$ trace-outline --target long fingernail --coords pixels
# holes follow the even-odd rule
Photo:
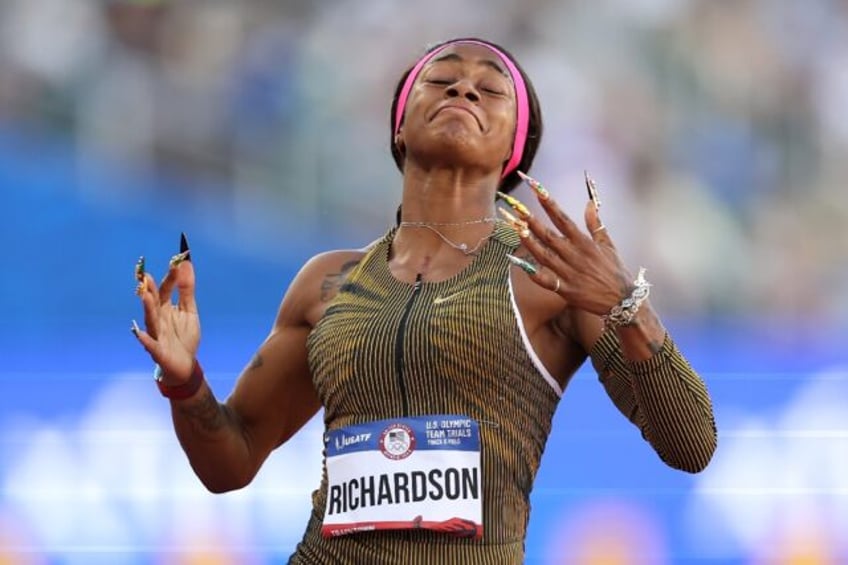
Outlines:
[[[523,259],[510,254],[506,254],[506,256],[510,262],[514,265],[519,267],[527,273],[532,275],[537,273],[537,268],[531,263]]]
[[[497,211],[506,221],[517,232],[520,237],[525,238],[529,237],[530,233],[527,223],[517,218],[504,208],[498,207]]]
[[[170,268],[175,268],[181,263],[185,261],[190,261],[190,252],[187,250],[173,256],[170,260],[169,264]]]
[[[146,281],[140,281],[136,286],[135,292],[137,296],[141,297],[146,287],[145,282]]]
[[[529,218],[531,214],[528,208],[520,201],[516,198],[508,194],[499,191],[496,193],[499,198],[505,202],[514,210],[524,219]]]
[[[145,268],[145,259],[142,255],[138,260],[135,266],[135,276],[138,281],[141,282],[144,280]]]
[[[130,330],[135,336],[135,337],[139,337],[140,328],[135,320],[132,320],[132,324]]]
[[[526,174],[521,171],[516,171],[517,173],[529,186],[535,190],[538,196],[542,200],[547,200],[550,198],[550,194],[540,182]]]
[[[184,260],[190,262],[191,258],[189,248],[190,250],[187,240],[187,238],[184,232],[181,232],[180,245],[180,252],[181,254],[185,253],[185,256]]]
[[[593,203],[597,211],[599,211],[601,204],[596,186],[594,180],[590,176],[587,171],[584,170],[585,181],[589,198]]]

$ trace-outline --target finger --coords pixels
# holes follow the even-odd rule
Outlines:
[[[564,282],[555,272],[546,267],[541,267],[526,258],[508,254],[507,256],[511,263],[522,270],[538,285],[546,289],[561,295],[564,290]]]
[[[178,306],[179,310],[193,313],[197,313],[197,307],[195,299],[195,275],[192,261],[184,261],[175,268],[176,273],[175,278],[178,295]]]
[[[567,279],[572,271],[568,264],[559,253],[541,241],[532,236],[522,238],[522,242],[527,250],[539,266],[546,267],[558,274],[557,275]]]
[[[544,246],[554,253],[567,264],[573,265],[577,259],[578,253],[572,241],[551,229],[550,227],[534,216],[527,217],[526,222],[533,236]],[[533,238],[525,236],[524,241],[533,243]],[[556,269],[557,265],[553,263],[548,266]],[[543,251],[538,245],[533,248],[542,251]]]
[[[156,360],[158,349],[158,342],[145,331],[138,327],[134,320],[132,321],[131,331],[147,352]]]
[[[158,337],[158,310],[159,306],[158,293],[155,283],[149,274],[145,274],[144,279],[141,284],[143,289],[139,294],[142,303],[144,316],[144,323],[147,330],[154,340]]]
[[[170,258],[169,265],[169,269],[162,281],[160,285],[160,304],[163,305],[167,302],[170,302],[173,289],[177,279],[178,269],[179,265],[184,262],[191,261],[189,245],[184,231],[180,238],[180,252]]]
[[[583,233],[577,225],[559,206],[553,198],[549,198],[544,200],[540,199],[540,203],[553,224],[563,235],[576,243],[587,240],[587,236]]]
[[[570,264],[576,264],[580,254],[569,239],[551,229],[548,225],[529,212],[528,208],[515,198],[505,194],[498,193],[499,197],[503,200],[519,215],[521,219],[517,218],[503,208],[497,208],[499,212],[524,242],[532,241],[531,235],[540,240],[547,250],[534,245],[533,249],[539,251],[538,258],[543,259],[553,253]],[[551,267],[557,269],[551,257]]]
[[[162,305],[170,301],[173,290],[177,277],[178,264],[172,262],[169,267],[168,271],[160,283],[158,291],[159,299],[159,304]]]
[[[603,223],[599,215],[598,207],[591,200],[586,203],[584,213],[584,218],[586,226],[594,242],[601,245],[615,249],[615,246],[607,228]]]

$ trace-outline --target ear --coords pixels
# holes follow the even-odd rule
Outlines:
[[[404,153],[405,149],[405,143],[403,137],[403,130],[404,129],[400,128],[394,138],[394,143],[397,148],[399,152]]]

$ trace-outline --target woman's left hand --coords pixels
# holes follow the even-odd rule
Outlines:
[[[555,228],[550,227],[538,217],[528,214],[519,214],[528,228],[516,227],[525,247],[542,268],[537,268],[535,273],[527,272],[537,284],[560,295],[571,306],[601,316],[608,314],[613,306],[617,305],[633,291],[633,278],[622,262],[607,229],[600,219],[592,182],[587,176],[587,186],[593,198],[587,201],[584,213],[585,232],[563,211],[545,189],[533,179],[528,177],[528,183],[534,188],[540,203]]]

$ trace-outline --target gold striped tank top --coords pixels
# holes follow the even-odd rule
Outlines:
[[[395,279],[387,265],[394,229],[369,250],[347,279],[308,338],[309,363],[317,392],[323,404],[326,430],[388,418],[434,414],[462,414],[478,420],[480,426],[483,506],[483,539],[464,539],[426,530],[363,532],[327,539],[320,535],[327,493],[326,465],[320,488],[313,494],[313,510],[306,532],[289,563],[413,564],[457,563],[466,564],[511,564],[523,562],[525,534],[529,515],[529,496],[560,396],[559,387],[539,364],[529,345],[512,295],[507,255],[521,243],[511,228],[497,223],[493,235],[467,268],[445,281],[408,284]]]

